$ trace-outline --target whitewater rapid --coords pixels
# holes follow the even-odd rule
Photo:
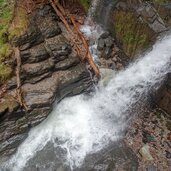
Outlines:
[[[66,99],[56,106],[48,118],[41,124],[31,130],[27,139],[21,144],[16,153],[12,156],[10,160],[4,164],[1,168],[8,169],[12,171],[21,171],[26,166],[28,161],[36,155],[38,151],[41,151],[50,141],[55,148],[59,147],[66,150],[64,163],[71,168],[79,167],[83,162],[86,155],[91,153],[95,153],[108,145],[109,143],[121,138],[122,136],[121,132],[126,128],[127,124],[126,120],[129,109],[136,105],[143,95],[144,96],[148,95],[149,91],[155,90],[170,70],[171,58],[171,34],[158,41],[153,47],[152,50],[141,57],[126,69],[116,74],[113,74],[113,78],[109,82],[107,86],[99,88],[90,98],[84,95],[80,95]]]

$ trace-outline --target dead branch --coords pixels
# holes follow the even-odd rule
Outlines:
[[[59,16],[61,20],[64,24],[66,28],[71,35],[70,40],[72,42],[74,51],[76,52],[79,57],[81,57],[81,61],[86,60],[89,64],[98,78],[100,77],[100,73],[98,68],[94,62],[91,54],[89,50],[89,47],[87,42],[83,34],[80,30],[78,25],[75,20],[73,16],[67,15],[64,8],[59,3],[54,0],[49,0],[50,3],[53,8],[58,16]],[[71,27],[66,19],[67,18],[69,18],[74,27]]]
[[[84,45],[84,47],[85,47],[87,52],[86,55],[88,62],[93,69],[96,74],[96,76],[100,77],[99,76],[99,70],[95,63],[94,63],[91,53],[90,53],[87,41],[86,42],[85,38],[82,33],[79,29],[79,27],[77,23],[76,24],[75,20],[73,16],[70,16],[72,22],[76,30]]]
[[[20,52],[18,48],[14,48],[15,57],[17,62],[16,73],[16,77],[17,85],[16,92],[17,100],[22,107],[24,107],[25,110],[29,110],[28,109],[25,103],[24,99],[22,95],[21,82],[20,76],[21,68],[21,61]]]

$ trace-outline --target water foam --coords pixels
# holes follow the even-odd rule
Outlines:
[[[51,114],[43,123],[31,130],[28,137],[18,149],[15,155],[3,166],[14,171],[20,171],[33,156],[45,146],[48,142],[52,142],[55,144],[57,138],[59,146],[67,150],[67,156],[66,154],[67,163],[71,168],[78,167],[81,165],[84,159],[87,154],[96,152],[106,146],[109,142],[114,141],[121,137],[121,133],[124,129],[126,125],[126,114],[130,107],[136,104],[142,95],[146,95],[152,88],[155,89],[158,84],[164,79],[164,77],[169,71],[171,59],[171,34],[162,40],[158,41],[153,47],[152,51],[148,53],[143,57],[132,64],[126,69],[120,72],[111,79],[107,86],[100,89],[90,98],[81,95],[63,100],[60,104],[57,105]]]

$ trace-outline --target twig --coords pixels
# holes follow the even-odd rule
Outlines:
[[[21,81],[20,77],[21,65],[21,61],[20,52],[18,48],[14,48],[15,57],[17,62],[16,73],[17,89],[16,87],[17,99],[18,101],[21,106],[24,107],[25,110],[29,110],[28,109],[26,105],[23,97],[22,96]]]

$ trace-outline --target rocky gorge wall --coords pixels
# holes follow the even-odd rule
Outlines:
[[[17,85],[15,76],[7,82],[7,92],[0,102],[0,156],[8,155],[14,152],[18,146],[27,136],[29,129],[43,121],[48,115],[52,111],[54,102],[57,103],[65,97],[76,95],[84,92],[88,92],[93,86],[89,71],[87,70],[86,65],[82,63],[77,55],[72,50],[72,46],[66,37],[65,29],[59,19],[54,12],[51,6],[47,5],[42,5],[29,16],[29,27],[25,33],[14,41],[15,46],[19,47],[21,58],[21,87],[23,94],[24,100],[28,109],[26,112],[17,101],[16,94],[16,89]],[[13,65],[16,66],[16,62],[13,57]]]
[[[0,102],[0,155],[8,155],[14,152],[18,146],[27,136],[29,130],[44,120],[53,109],[53,104],[58,102],[65,97],[76,95],[81,93],[88,92],[93,86],[89,71],[87,70],[86,65],[81,62],[76,54],[72,50],[72,45],[67,39],[67,35],[64,27],[52,9],[49,5],[42,5],[29,16],[30,23],[28,29],[23,35],[14,41],[15,46],[19,47],[20,51],[22,67],[21,76],[22,89],[25,102],[28,108],[27,112],[21,107],[16,98],[16,89],[17,85],[15,76],[10,80],[8,81],[7,86],[8,91]],[[130,0],[125,1],[119,0],[114,5],[112,18],[113,26],[110,25],[110,32],[114,33],[115,39],[110,35],[105,33],[98,39],[98,49],[102,55],[100,63],[101,67],[120,70],[131,61],[135,59],[138,54],[141,53],[154,42],[158,35],[169,30],[171,14],[169,9],[171,5],[170,2],[164,5],[160,4],[152,3],[152,1]],[[171,78],[169,73],[166,81],[153,100],[158,105],[167,112],[171,114]],[[16,68],[16,62],[13,58],[13,64]]]
[[[153,44],[159,36],[167,35],[170,31],[171,25],[171,2],[166,0],[166,1],[159,0],[159,1],[152,0],[148,1],[144,0],[128,0],[124,1],[120,0],[118,1],[114,1],[112,9],[112,16],[108,21],[110,24],[108,29],[113,32],[116,38],[118,46],[124,51],[128,58],[128,62],[134,60],[138,56],[146,50],[151,48]],[[169,73],[165,82],[156,94],[153,99],[154,102],[168,113],[171,114],[171,77]]]

